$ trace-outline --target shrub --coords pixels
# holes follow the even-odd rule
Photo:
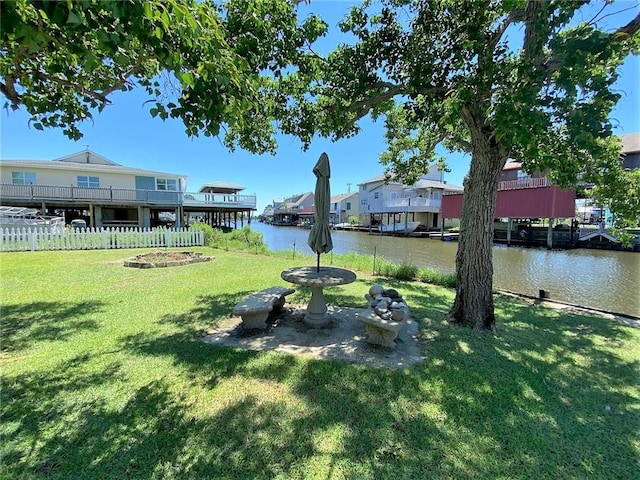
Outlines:
[[[263,234],[260,232],[252,231],[250,226],[246,226],[238,230],[233,230],[224,235],[224,239],[220,241],[224,243],[224,249],[230,249],[249,250],[256,253],[268,253],[268,248],[264,241]]]
[[[202,230],[204,234],[204,246],[214,246],[214,229],[210,225],[203,223],[196,223],[192,225],[191,224],[190,228],[198,230]]]
[[[397,266],[394,277],[395,279],[402,280],[410,281],[415,280],[418,273],[418,267],[407,263],[403,263]]]
[[[438,271],[431,268],[419,268],[416,278],[420,281],[425,283],[429,283],[446,287],[455,288],[456,284],[456,275],[453,273],[443,273]]]
[[[374,274],[391,278],[395,276],[396,270],[398,266],[393,264],[384,258],[379,256],[378,256],[375,263]]]

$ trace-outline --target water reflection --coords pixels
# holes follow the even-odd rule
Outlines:
[[[540,289],[548,290],[552,299],[617,312],[640,316],[640,253],[582,249],[568,250],[525,249],[495,245],[494,250],[494,284],[501,289],[537,296]],[[406,262],[447,272],[454,272],[457,243],[417,238],[404,238],[374,235],[361,232],[334,231],[332,235],[335,254],[353,252],[370,255],[376,254],[396,263]],[[276,227],[254,222],[252,228],[263,233],[265,241],[272,251],[292,250],[295,242],[296,251],[313,255],[306,243],[309,231],[295,227]]]

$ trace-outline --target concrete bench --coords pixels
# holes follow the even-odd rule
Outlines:
[[[286,296],[295,292],[294,288],[274,286],[247,296],[234,307],[233,312],[233,316],[241,316],[244,328],[251,329],[267,329],[266,321],[270,313],[274,310],[280,310],[284,305]]]
[[[396,345],[395,341],[400,331],[407,323],[406,319],[401,321],[385,320],[379,317],[375,313],[371,312],[363,315],[356,313],[356,319],[366,325],[367,338],[367,342],[371,344],[379,345],[393,349]]]

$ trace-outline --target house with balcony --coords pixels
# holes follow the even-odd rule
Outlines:
[[[184,193],[182,207],[186,218],[192,219],[196,218],[200,221],[216,227],[237,228],[239,223],[241,228],[246,220],[250,224],[251,213],[256,210],[256,195],[244,195],[240,193],[246,188],[223,180],[204,184],[196,193]]]
[[[495,241],[504,241],[508,244],[519,243],[542,246],[546,244],[548,248],[552,248],[554,223],[561,219],[571,219],[560,241],[567,246],[574,243],[572,222],[575,214],[576,190],[557,187],[542,172],[527,173],[520,162],[510,161],[505,164],[499,181],[495,215],[494,236]],[[442,218],[461,218],[464,194],[449,192],[442,198]],[[533,219],[545,219],[548,227],[540,228],[532,227]]]
[[[367,226],[388,225],[406,221],[413,222],[418,222],[426,229],[438,229],[441,216],[441,204],[444,193],[457,193],[462,192],[463,188],[459,186],[448,184],[444,181],[444,173],[433,167],[413,185],[406,185],[396,180],[387,178],[382,174],[360,183],[358,195],[360,224]]]
[[[90,227],[125,226],[150,227],[166,224],[168,218],[172,218],[175,226],[180,226],[183,218],[187,212],[225,213],[230,214],[255,210],[256,201],[255,196],[239,195],[241,187],[222,188],[221,193],[215,190],[217,186],[210,186],[196,193],[186,192],[187,177],[179,174],[160,172],[121,165],[89,150],[53,160],[0,160],[0,201],[3,206],[27,207],[36,209],[45,215],[63,216],[68,224],[74,219],[84,219]]]
[[[296,226],[301,221],[301,217],[309,217],[313,215],[314,194],[310,191],[305,193],[293,195],[280,201],[274,201],[273,210],[273,225],[280,226]]]

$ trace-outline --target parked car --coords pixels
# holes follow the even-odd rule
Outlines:
[[[75,230],[88,228],[85,220],[83,219],[74,219],[70,221],[70,226]]]

